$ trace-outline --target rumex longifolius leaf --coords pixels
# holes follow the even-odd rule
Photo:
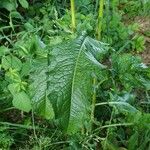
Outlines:
[[[33,99],[34,101],[38,101],[42,99],[45,95],[45,91],[48,90],[48,97],[51,102],[53,106],[56,118],[61,126],[70,133],[75,133],[80,130],[84,127],[84,123],[90,122],[91,104],[93,92],[93,74],[98,75],[102,69],[106,67],[99,62],[100,58],[102,58],[108,51],[108,46],[100,42],[84,36],[82,36],[71,42],[62,44],[57,46],[51,50],[50,57],[50,65],[47,66],[45,63],[36,68],[35,75],[31,77],[34,80],[31,88],[35,89]],[[47,86],[47,81],[49,85],[47,90]],[[47,74],[48,76],[48,82],[47,79]]]

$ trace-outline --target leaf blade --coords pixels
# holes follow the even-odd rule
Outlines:
[[[17,93],[16,96],[15,94],[13,98],[13,102],[12,102],[14,107],[15,107],[20,110],[27,112],[28,112],[32,109],[31,102],[28,96],[25,92],[21,91],[23,92]]]

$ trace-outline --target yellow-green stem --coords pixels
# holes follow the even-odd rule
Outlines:
[[[98,23],[97,32],[97,39],[100,40],[101,40],[101,36],[102,26],[103,15],[104,5],[104,0],[100,0],[99,5],[98,19]]]
[[[94,119],[95,105],[96,101],[96,85],[97,81],[95,77],[93,79],[93,90],[92,103],[91,116],[91,120],[93,123]]]
[[[100,6],[99,5],[98,19],[97,34],[96,32],[97,36],[97,39],[100,40],[101,38],[102,24],[103,14],[104,0],[100,0],[99,4]],[[95,105],[96,101],[96,85],[97,81],[95,77],[94,76],[93,81],[94,91],[92,99],[92,103],[91,118],[92,123],[94,120]]]
[[[71,9],[72,23],[72,30],[74,31],[76,27],[75,16],[75,4],[74,0],[70,0],[71,4]]]

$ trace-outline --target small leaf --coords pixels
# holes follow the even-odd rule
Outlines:
[[[138,132],[135,132],[130,138],[128,142],[128,149],[133,150],[137,149],[138,143],[138,135],[139,137]]]
[[[12,95],[16,95],[16,92],[17,94],[20,90],[20,85],[17,83],[12,83],[14,84],[10,84],[9,83],[8,88]]]
[[[2,56],[9,52],[9,49],[7,47],[3,46],[1,46],[0,49],[0,56]]]
[[[10,14],[12,18],[17,18],[22,19],[22,17],[20,13],[16,11],[12,11]]]
[[[28,61],[26,62],[22,65],[21,76],[25,76],[29,74],[30,72],[31,67],[31,63]]]
[[[150,90],[150,80],[147,80],[141,77],[139,78],[141,79],[139,79],[144,87],[147,89],[145,90]]]
[[[25,92],[21,92],[19,93],[15,95],[14,94],[13,102],[13,106],[20,110],[27,112],[28,112],[32,109],[31,102],[28,96]]]
[[[138,111],[135,107],[130,104],[131,102],[132,101],[133,101],[135,97],[133,95],[126,93],[126,94],[122,96],[114,95],[111,93],[110,94],[110,98],[112,102],[109,102],[109,104],[115,107],[121,112],[124,113],[122,112],[137,113]]]
[[[16,10],[17,6],[18,5],[14,2],[4,1],[0,1],[0,8],[4,8],[11,12],[12,10]]]
[[[39,115],[40,115],[46,119],[49,120],[54,118],[54,113],[52,105],[50,101],[46,98],[44,100],[43,99],[39,105],[38,109]]]
[[[24,24],[25,29],[28,31],[30,31],[34,29],[34,27],[32,26],[33,25],[28,22]]]
[[[16,70],[20,71],[21,67],[22,67],[22,63],[17,57],[13,56],[4,56],[2,59],[2,67],[6,70],[10,68],[16,69]]]
[[[23,8],[28,8],[29,6],[28,2],[25,0],[19,0],[19,2]]]

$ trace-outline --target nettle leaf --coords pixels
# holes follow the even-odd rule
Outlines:
[[[31,100],[30,99],[26,93],[22,91],[23,92],[18,93],[13,96],[13,106],[20,110],[27,112],[29,112],[32,108],[31,104]]]
[[[22,67],[22,61],[21,63],[20,59],[16,58],[18,57],[7,55],[9,56],[3,56],[2,59],[2,67],[6,70],[10,68],[16,69],[16,70],[20,71]]]
[[[91,105],[93,93],[94,92],[93,87],[93,74],[98,75],[102,69],[106,68],[97,61],[108,52],[109,48],[104,44],[98,41],[94,40],[89,37],[82,36],[77,39],[71,42],[63,44],[57,46],[51,51],[50,55],[50,64],[47,68],[47,64],[39,65],[36,64],[36,69],[35,73],[32,77],[33,83],[31,86],[33,90],[33,101],[39,101],[45,96],[45,92],[47,87],[47,81],[48,83],[48,97],[53,106],[55,112],[55,116],[61,126],[70,133],[74,133],[82,129],[86,123],[90,121]],[[48,76],[48,82],[47,79],[47,74]]]
[[[4,55],[10,51],[7,47],[4,46],[0,46],[0,57]]]
[[[8,87],[8,88],[12,95],[13,95],[17,94],[20,90],[20,84],[18,83],[11,83],[13,84],[9,84]]]
[[[29,6],[28,2],[26,1],[28,0],[19,0],[19,2],[23,8],[28,8]]]

